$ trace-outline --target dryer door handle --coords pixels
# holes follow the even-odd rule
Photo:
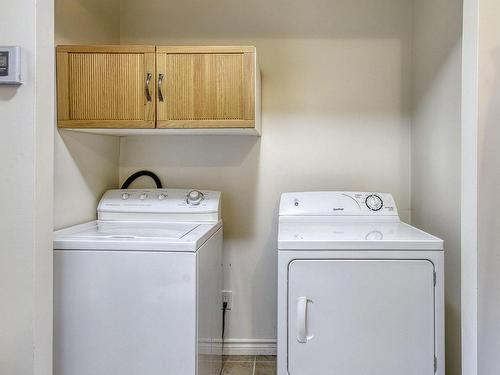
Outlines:
[[[310,301],[306,296],[302,296],[297,299],[297,314],[296,318],[297,332],[297,341],[300,343],[306,343],[313,337],[307,335],[307,311],[308,303],[313,301]]]

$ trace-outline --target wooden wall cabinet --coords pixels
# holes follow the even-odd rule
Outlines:
[[[57,48],[57,100],[58,126],[62,128],[155,128],[156,89],[155,72],[155,46],[63,46]]]
[[[255,112],[255,48],[248,47],[157,47],[157,73],[164,79],[159,80],[159,96],[157,106],[157,127],[162,128],[194,128],[198,127],[211,128],[254,128]]]
[[[57,53],[58,126],[62,128],[94,130],[93,132],[120,135],[120,130],[126,130],[125,134],[158,134],[163,133],[190,134],[218,134],[226,132],[230,134],[260,134],[260,74],[257,64],[255,47],[207,47],[185,46],[168,47],[142,46],[59,46]]]

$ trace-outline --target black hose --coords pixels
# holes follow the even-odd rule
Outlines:
[[[221,353],[223,357],[224,355],[224,347],[225,331],[226,315],[228,304],[228,302],[223,302],[222,315],[222,324],[221,343],[221,348],[222,346]],[[224,361],[222,361],[222,365],[221,367],[220,374],[218,375],[222,375],[222,374],[224,370]]]
[[[137,172],[136,172],[129,177],[127,179],[123,184],[121,188],[122,189],[128,189],[128,188],[133,181],[142,176],[146,176],[150,177],[155,181],[157,188],[162,188],[162,184],[158,176],[154,173],[150,171],[146,170],[142,170]]]

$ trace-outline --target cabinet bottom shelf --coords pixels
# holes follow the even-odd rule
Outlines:
[[[138,136],[181,135],[223,135],[236,136],[234,135],[256,136],[260,137],[261,133],[259,129],[255,128],[194,128],[141,128],[129,129],[107,128],[71,128],[59,128],[59,130],[81,132],[95,134],[117,136]]]

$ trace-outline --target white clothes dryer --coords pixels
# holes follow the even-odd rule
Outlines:
[[[278,375],[322,375],[326,374],[373,375],[444,375],[444,282],[443,241],[400,221],[394,199],[390,194],[355,192],[306,192],[283,194],[280,201],[278,247]]]

